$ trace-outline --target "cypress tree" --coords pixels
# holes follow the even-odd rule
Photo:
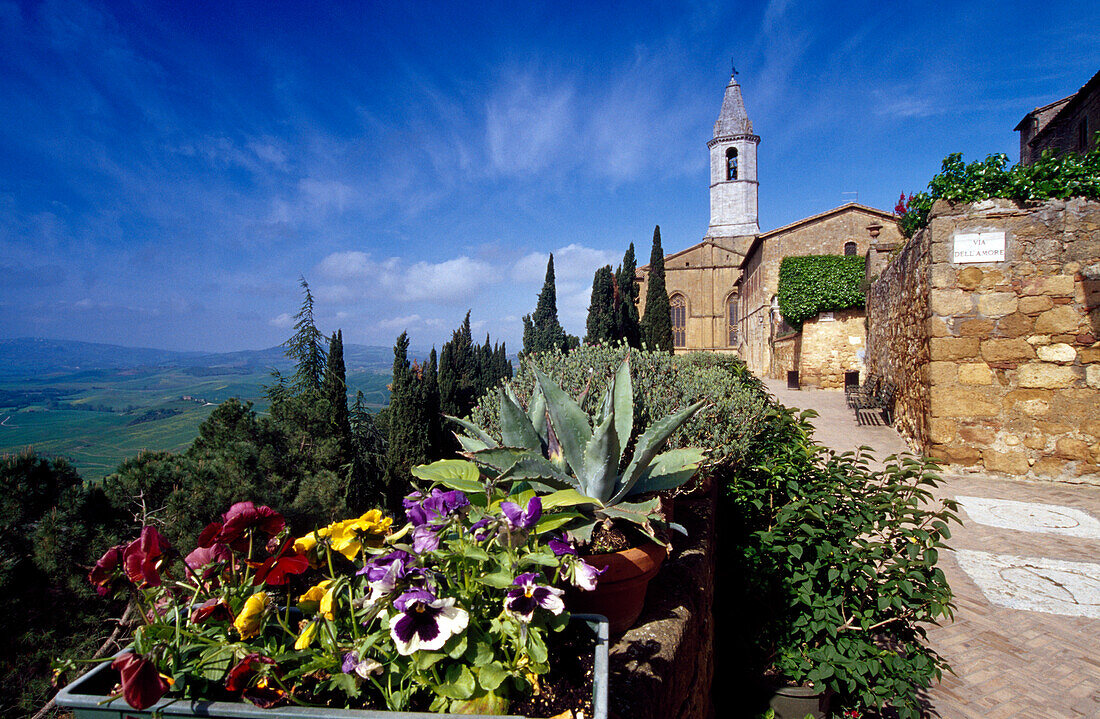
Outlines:
[[[343,458],[349,457],[351,447],[351,429],[348,410],[347,399],[346,369],[343,357],[342,340],[342,330],[336,330],[330,340],[326,368],[321,387],[321,393],[328,401],[330,408],[330,420],[332,431],[339,443],[340,453]]]
[[[556,303],[556,290],[553,257],[552,252],[549,257],[543,288],[538,297],[536,308],[533,315],[524,316],[523,352],[529,354],[557,350],[566,351],[569,347],[569,341],[558,319]]]
[[[298,393],[319,389],[321,384],[326,364],[325,352],[322,346],[323,336],[315,324],[313,314],[314,301],[307,282],[304,277],[300,277],[300,285],[303,289],[304,295],[303,302],[296,316],[295,333],[285,344],[287,357],[297,362],[292,385]]]
[[[616,337],[624,341],[631,347],[640,348],[641,344],[641,333],[638,315],[637,301],[639,295],[636,277],[636,263],[634,246],[631,242],[622,262],[616,273],[615,282],[617,291],[616,322]]]
[[[673,341],[669,299],[665,285],[664,255],[661,245],[660,229],[658,224],[654,231],[644,315],[641,322],[641,330],[642,338],[648,349],[673,352]]]
[[[410,491],[409,467],[427,462],[431,451],[430,428],[425,420],[422,386],[422,372],[418,366],[411,366],[407,355],[409,343],[407,333],[403,332],[397,339],[394,348],[393,378],[390,388],[391,393],[388,415],[388,442],[386,458],[387,478],[387,503],[392,511],[399,511],[402,497]]]
[[[586,326],[587,332],[584,340],[586,344],[594,344],[611,342],[616,338],[615,301],[612,270],[609,264],[596,270],[593,282]]]
[[[454,416],[464,417],[468,414],[475,400],[478,367],[477,356],[472,340],[470,321],[470,312],[468,311],[462,324],[453,332],[451,340],[443,345],[440,357],[439,376],[440,407],[444,413]]]
[[[438,459],[448,454],[442,424],[441,401],[438,380],[437,355],[434,346],[430,353],[429,360],[425,368],[422,386],[422,403],[423,421],[427,424],[429,445],[428,452],[431,459]]]

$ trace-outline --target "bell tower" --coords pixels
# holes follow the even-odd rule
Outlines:
[[[736,70],[732,70],[719,116],[714,126],[713,138],[707,143],[710,155],[710,221],[707,237],[733,237],[759,234],[758,211],[757,148],[761,138],[754,134],[751,121],[747,117],[740,86],[736,79]]]

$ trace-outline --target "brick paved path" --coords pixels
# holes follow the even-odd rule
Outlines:
[[[975,517],[960,508],[961,527],[955,526],[950,546],[959,552],[946,553],[940,563],[955,593],[955,621],[929,631],[931,644],[955,669],[926,696],[931,715],[949,719],[1002,719],[1010,716],[1031,719],[1100,718],[1100,564],[1100,534],[1089,523],[1100,519],[1100,487],[1001,480],[987,475],[946,475],[937,495],[995,500],[991,503],[970,501]],[[769,390],[786,406],[817,409],[821,415],[815,422],[817,440],[839,451],[870,444],[880,456],[904,450],[904,444],[890,428],[858,426],[845,406],[842,392],[806,390],[790,391],[778,382],[768,381]],[[978,515],[982,504],[994,504],[988,516]],[[1051,506],[1073,508],[1086,516],[1055,509]],[[996,505],[997,500],[1028,503],[1024,505]],[[1036,523],[1047,531],[1023,531]],[[969,561],[970,574],[962,568],[960,560]],[[976,518],[1002,526],[982,524]]]

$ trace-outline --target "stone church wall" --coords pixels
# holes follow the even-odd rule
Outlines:
[[[770,369],[767,376],[774,379],[786,380],[788,371],[799,371],[799,360],[801,352],[802,334],[794,334],[773,341]]]
[[[923,449],[928,447],[929,397],[926,372],[929,360],[928,341],[930,251],[930,232],[925,229],[908,241],[884,268],[869,288],[866,306],[867,322],[867,350],[865,359],[867,373],[892,382],[897,388],[894,410],[894,425],[898,432],[912,444]]]
[[[929,227],[911,241],[871,287],[871,369],[887,376],[908,369],[908,398],[899,401],[899,420],[903,405],[908,416],[902,431],[915,439],[928,454],[945,462],[1017,476],[1100,483],[1100,304],[1100,203],[1081,200],[1051,201],[1030,209],[1005,200],[991,200],[967,205],[935,204]],[[1004,233],[1004,261],[983,263],[954,263],[951,256],[958,235],[979,232]],[[923,359],[919,333],[905,329],[921,313],[903,305],[926,276],[928,281],[926,318],[927,362]],[[921,438],[911,376],[920,376],[927,391],[927,437]],[[921,269],[926,251],[928,271]]]

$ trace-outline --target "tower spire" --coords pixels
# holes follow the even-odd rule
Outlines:
[[[711,169],[710,197],[711,216],[707,237],[744,237],[759,233],[757,213],[757,177],[756,152],[760,139],[754,132],[746,111],[736,70],[731,59],[731,74],[726,87],[720,112],[714,126],[713,137],[707,144],[710,151]]]

